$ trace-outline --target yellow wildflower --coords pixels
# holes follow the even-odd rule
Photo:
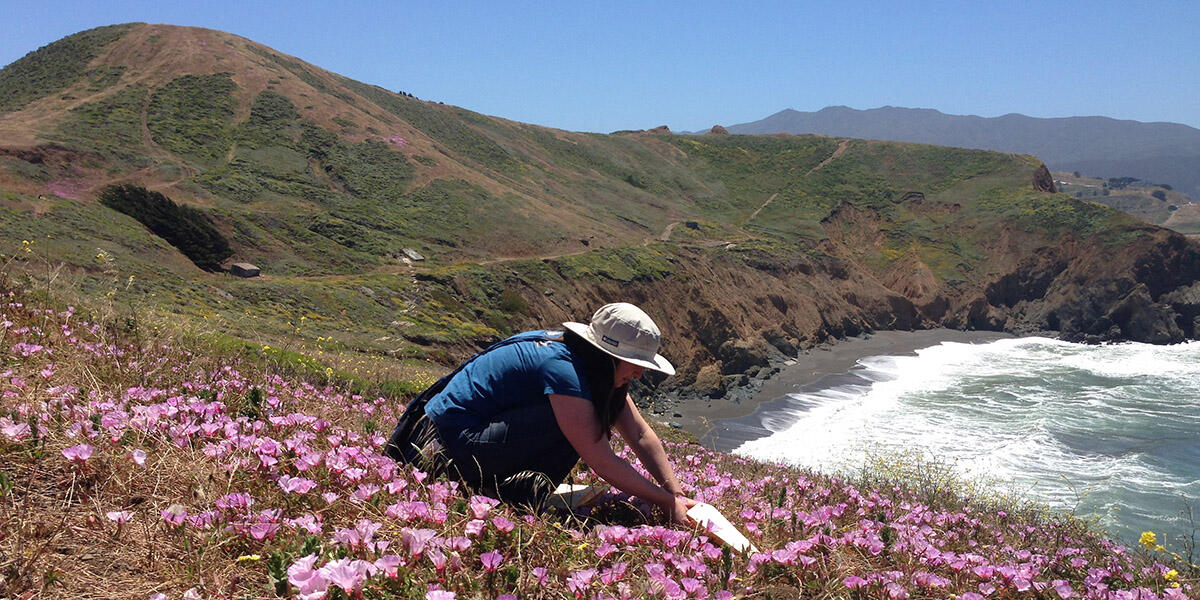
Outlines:
[[[1178,573],[1176,569],[1172,569],[1164,574],[1164,578],[1168,581],[1175,581],[1178,577]]]
[[[236,558],[236,562],[254,561],[258,561],[262,559],[261,555],[255,554],[248,555],[242,555]]]
[[[1148,549],[1154,549],[1157,543],[1155,533],[1151,531],[1143,531],[1139,539],[1139,543]]]

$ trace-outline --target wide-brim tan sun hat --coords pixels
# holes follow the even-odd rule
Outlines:
[[[577,334],[604,352],[618,359],[669,375],[675,374],[675,369],[666,359],[657,353],[661,340],[660,330],[650,317],[637,306],[627,303],[611,303],[603,306],[595,312],[589,324],[573,322],[563,322],[565,328]]]

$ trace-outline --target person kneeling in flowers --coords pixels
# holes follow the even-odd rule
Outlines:
[[[698,502],[685,496],[658,437],[649,427],[626,390],[647,368],[672,376],[674,367],[657,352],[661,339],[660,330],[645,312],[630,303],[613,303],[597,309],[589,324],[566,322],[562,331],[536,330],[515,335],[478,354],[411,402],[384,451],[396,460],[454,477],[470,486],[492,492],[502,501],[541,510],[552,491],[562,482],[581,458],[600,477],[619,489],[662,508],[673,522],[688,524],[687,510]],[[642,476],[634,467],[614,453],[608,439],[615,428],[658,484]]]

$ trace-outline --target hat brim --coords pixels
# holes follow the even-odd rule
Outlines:
[[[563,322],[563,326],[578,335],[603,352],[620,360],[649,369],[663,373],[669,376],[675,374],[675,370],[671,363],[659,354],[655,354],[652,360],[647,360],[623,356],[615,353],[604,347],[595,339],[591,329],[588,325],[575,322]]]

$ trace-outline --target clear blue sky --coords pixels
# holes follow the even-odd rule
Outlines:
[[[996,116],[1013,112],[1039,117],[1099,115],[1143,121],[1172,121],[1200,127],[1200,4],[1195,1],[849,2],[510,2],[397,2],[119,1],[0,0],[0,64],[7,64],[38,47],[75,32],[100,25],[134,21],[207,27],[235,33],[348,77],[505,118],[573,130],[600,131],[667,125],[677,132],[757,120],[787,107],[809,112],[833,104],[862,109],[887,105],[938,109],[946,113]]]

